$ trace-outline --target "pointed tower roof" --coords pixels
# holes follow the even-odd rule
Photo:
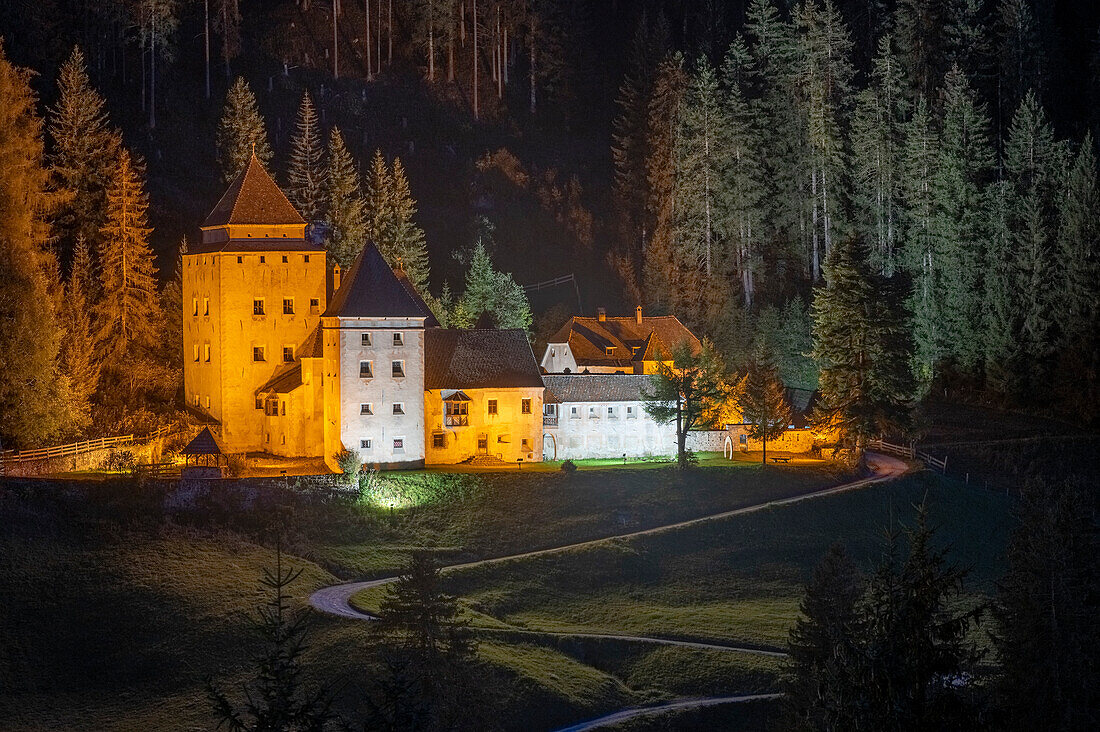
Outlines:
[[[425,318],[425,326],[432,327],[438,324],[431,312],[403,271],[396,272],[388,265],[375,245],[368,241],[358,257],[341,280],[341,285],[324,313],[324,317],[405,318]]]
[[[307,223],[279,188],[253,152],[248,164],[233,182],[203,224],[203,229],[236,225],[262,225],[267,226],[290,225],[300,226]]]

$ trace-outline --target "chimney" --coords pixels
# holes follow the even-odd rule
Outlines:
[[[643,321],[642,310],[642,306],[636,306],[635,311],[635,317],[637,325],[641,325]]]
[[[605,308],[597,308],[597,316],[598,322],[606,322],[606,312]]]
[[[339,290],[341,282],[341,269],[338,263],[333,265],[332,278],[332,287],[334,295]]]

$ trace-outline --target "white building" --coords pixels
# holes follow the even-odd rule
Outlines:
[[[636,374],[543,374],[545,390],[543,416],[543,458],[549,460],[662,456],[676,455],[675,424],[659,425],[645,411],[644,391],[651,388],[651,376]]]
[[[701,351],[701,342],[674,316],[643,316],[642,307],[636,307],[634,317],[608,317],[604,309],[599,309],[596,317],[573,316],[549,340],[540,365],[546,373],[572,374],[581,373],[634,374],[655,374],[661,363],[669,361],[677,348],[686,346],[694,353]]]

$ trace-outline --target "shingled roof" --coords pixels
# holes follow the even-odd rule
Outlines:
[[[375,245],[368,241],[352,266],[341,279],[341,285],[324,313],[325,317],[404,318],[425,318],[425,326],[430,327],[438,324],[428,307],[402,271],[396,272],[388,265]]]
[[[652,391],[652,376],[629,374],[544,374],[543,379],[547,390],[543,400],[548,403],[579,402],[583,403],[643,401],[645,392]]]
[[[567,343],[578,365],[628,366],[632,361],[649,360],[663,360],[656,357],[667,349],[672,350],[686,343],[695,354],[701,350],[701,343],[674,315],[642,317],[640,323],[637,317],[609,317],[602,320],[596,317],[573,316],[548,342],[553,343]],[[612,349],[611,354],[606,353],[608,348]]]
[[[269,393],[280,394],[288,394],[303,385],[302,370],[300,361],[277,373],[255,392],[257,395]]]
[[[536,387],[543,387],[543,380],[525,332],[520,329],[498,330],[467,330],[434,328],[425,331],[425,390],[454,389]]]
[[[203,224],[203,228],[233,225],[302,225],[306,222],[279,188],[254,153],[247,166],[232,183]]]
[[[187,455],[220,455],[225,453],[208,427],[204,427],[202,431],[180,451],[180,454]]]

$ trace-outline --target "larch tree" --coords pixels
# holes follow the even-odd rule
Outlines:
[[[156,327],[159,312],[155,260],[148,241],[151,230],[146,223],[148,203],[141,169],[133,162],[129,152],[124,149],[119,156],[107,197],[106,221],[101,231],[99,259],[100,269],[100,295],[96,309],[98,354],[106,367],[121,370],[137,354],[146,352],[155,346],[157,339]]]
[[[365,206],[358,172],[353,159],[346,147],[340,130],[334,126],[330,132],[328,151],[328,173],[326,177],[326,203],[331,231],[327,247],[333,259],[346,269],[354,262],[367,239],[367,226]]]
[[[287,191],[289,199],[308,223],[320,220],[323,215],[325,183],[324,178],[324,148],[315,107],[307,90],[303,94],[299,108],[295,132],[291,139],[291,154],[288,170],[289,187]]]
[[[217,128],[217,154],[224,182],[230,183],[245,169],[253,153],[265,166],[269,166],[273,157],[263,117],[259,111],[256,98],[243,77],[238,77],[228,91],[223,113]]]
[[[914,386],[910,366],[912,348],[904,304],[905,295],[894,278],[885,278],[871,270],[864,244],[857,239],[849,238],[838,242],[825,266],[825,284],[817,288],[813,304],[813,353],[820,367],[820,401],[815,417],[818,422],[840,430],[841,442],[854,450],[856,459],[861,461],[868,441],[877,435],[905,431],[909,425]]]
[[[37,116],[35,96],[30,86],[31,72],[11,65],[0,43],[0,170],[5,171],[0,177],[0,436],[6,449],[19,446],[38,446],[62,433],[71,424],[69,382],[59,358],[61,331],[47,273],[56,271],[56,264],[47,247],[48,227],[43,215],[50,209],[51,197],[48,191],[49,174],[43,163],[42,120]]]
[[[70,381],[73,426],[78,433],[91,425],[91,403],[99,384],[100,366],[97,356],[94,325],[92,318],[93,301],[91,296],[94,280],[94,274],[90,248],[82,237],[77,239],[74,251],[71,272],[65,287],[63,307],[60,313],[65,336],[62,343],[61,356],[62,369]]]
[[[750,438],[762,441],[762,465],[767,463],[767,443],[782,436],[790,426],[791,411],[786,399],[783,385],[779,378],[778,369],[766,355],[762,355],[748,372],[744,389],[741,393],[738,402],[743,421],[748,425],[747,433]]]
[[[109,126],[104,99],[92,86],[88,77],[84,55],[77,46],[60,70],[58,78],[59,101],[49,112],[49,131],[53,144],[49,162],[53,187],[63,194],[65,200],[52,215],[53,232],[58,250],[67,255],[74,252],[77,240],[81,238],[93,247],[97,243],[105,209],[106,188],[111,177],[121,142],[120,133]]]

